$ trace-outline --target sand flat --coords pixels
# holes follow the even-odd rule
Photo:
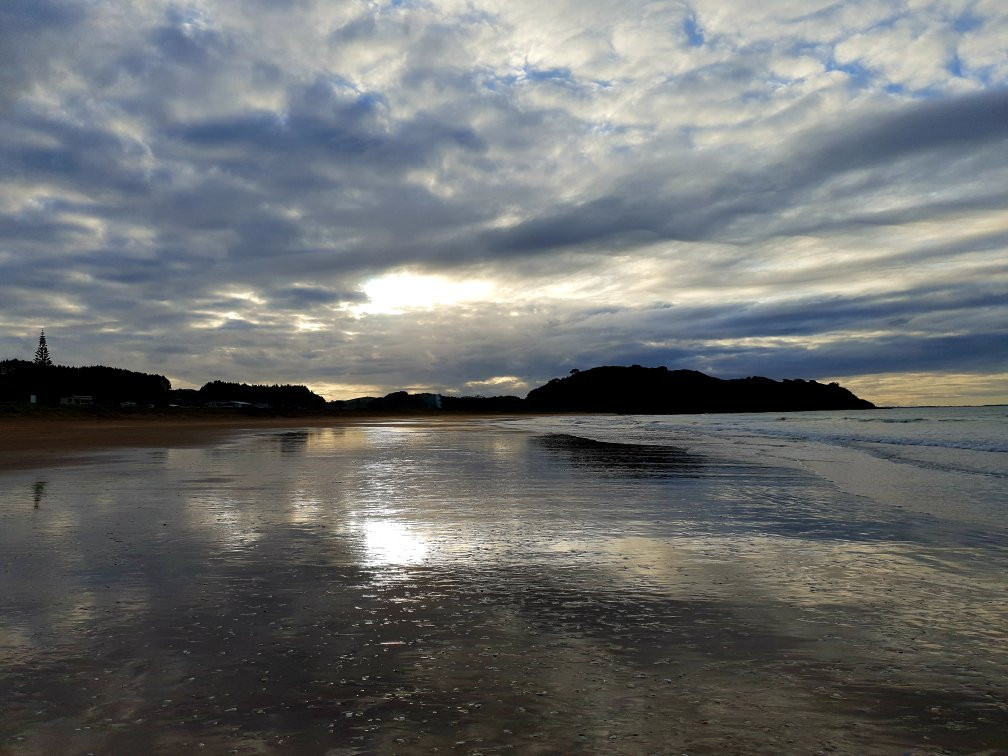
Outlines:
[[[322,427],[257,427],[170,446],[127,444],[84,465],[21,468],[0,474],[0,596],[0,748],[20,755],[65,752],[425,753],[434,750],[465,753],[996,752],[1008,727],[1005,556],[997,546],[968,531],[945,530],[936,542],[934,524],[897,511],[882,512],[800,470],[659,449],[592,444],[564,434],[538,435],[452,417],[444,422],[372,419]]]

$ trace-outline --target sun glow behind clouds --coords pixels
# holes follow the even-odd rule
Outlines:
[[[454,280],[444,276],[415,274],[407,272],[396,272],[370,279],[361,286],[369,301],[351,308],[355,315],[372,314],[398,314],[411,310],[430,310],[440,307],[447,307],[488,300],[494,287],[490,281],[474,279]]]

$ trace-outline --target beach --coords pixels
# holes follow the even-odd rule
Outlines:
[[[1005,489],[997,447],[972,449],[913,442],[897,460],[889,435],[855,439],[793,415],[778,429],[766,419],[532,418],[427,418],[144,420],[6,421],[0,468],[0,751],[16,754],[169,752],[252,753],[999,753],[1008,748],[1008,552],[995,497]],[[901,429],[901,414],[872,416]]]

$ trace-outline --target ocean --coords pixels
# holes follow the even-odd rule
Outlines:
[[[15,753],[168,751],[333,753],[454,752],[470,753],[819,752],[839,753],[990,752],[1008,747],[1008,468],[1007,407],[906,409],[777,415],[567,416],[350,422],[328,428],[251,429],[203,446],[107,450],[53,466],[0,473],[0,749]]]
[[[728,463],[735,461],[772,463],[809,470],[845,491],[864,497],[878,505],[905,508],[957,521],[980,522],[1004,533],[1008,503],[1008,406],[940,407],[880,409],[871,411],[728,414],[666,416],[548,416],[512,421],[509,425],[538,433],[566,433],[588,439],[628,444],[674,446]]]

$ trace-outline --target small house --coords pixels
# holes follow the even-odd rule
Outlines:
[[[94,397],[91,395],[73,395],[66,397],[61,397],[60,402],[61,405],[72,406],[92,406],[94,403]]]

